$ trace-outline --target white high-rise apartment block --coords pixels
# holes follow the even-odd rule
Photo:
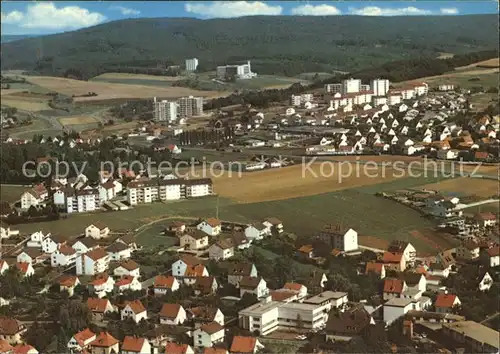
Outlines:
[[[341,93],[342,91],[342,84],[340,83],[335,83],[331,84],[326,84],[325,87],[325,92],[328,93],[333,93],[333,94],[337,93]]]
[[[358,79],[348,78],[350,79],[344,80],[342,82],[342,94],[355,93],[357,93],[361,91],[361,81],[362,80]]]
[[[156,96],[154,99],[154,121],[160,121],[173,122],[177,120],[178,114],[178,103],[166,100],[157,101]]]
[[[363,83],[360,87],[360,92],[367,92],[371,90],[371,89],[370,85],[363,85]]]
[[[199,116],[203,114],[203,97],[196,97],[190,96],[181,98],[177,101],[178,105],[178,112],[180,117],[186,117]]]
[[[390,84],[389,80],[385,79],[373,79],[375,80],[371,80],[370,85],[371,89],[374,93],[374,96],[385,96],[389,90],[389,86]]]
[[[199,63],[197,58],[193,58],[191,59],[186,59],[185,61],[186,71],[196,71]]]

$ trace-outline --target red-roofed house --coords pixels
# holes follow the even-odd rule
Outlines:
[[[493,247],[487,250],[487,252],[490,262],[490,267],[495,267],[500,265],[500,254],[499,256],[500,251],[500,247],[498,246],[494,247]]]
[[[374,273],[380,276],[380,279],[384,279],[386,275],[385,267],[383,263],[372,262],[368,262],[366,265],[365,270],[365,274]]]
[[[390,269],[395,270],[401,272],[405,270],[406,268],[406,261],[404,256],[403,253],[395,253],[387,251],[385,251],[383,256],[382,261],[387,269]]]
[[[225,349],[223,348],[211,347],[209,348],[204,348],[203,354],[228,354],[229,352]]]
[[[435,303],[435,308],[436,312],[443,313],[452,313],[454,308],[460,305],[461,305],[461,303],[457,295],[453,294],[441,293],[437,296]]]
[[[395,297],[397,298],[401,297],[401,295],[406,289],[407,291],[407,286],[404,280],[400,279],[390,278],[386,278],[384,281],[383,298],[384,300],[388,300]]]
[[[140,338],[133,336],[126,336],[122,344],[121,349],[121,354],[151,354],[151,346],[148,340],[144,338]]]
[[[307,295],[307,287],[301,284],[292,282],[287,282],[283,287],[284,290],[288,291],[292,291],[297,293],[298,294],[298,298],[299,300],[305,298]]]
[[[114,284],[117,291],[120,293],[127,290],[134,291],[139,291],[142,289],[142,285],[136,277],[130,276],[124,276],[120,279]]]
[[[312,245],[303,245],[297,250],[297,254],[298,256],[306,259],[310,259],[314,257],[314,250]]]
[[[180,286],[178,281],[175,277],[171,276],[166,276],[160,275],[155,278],[153,288],[154,286],[154,294],[157,295],[165,295],[167,292],[172,291],[176,291],[178,290]]]
[[[126,302],[125,307],[122,309],[121,314],[121,319],[122,321],[128,318],[132,319],[135,323],[139,323],[142,319],[147,320],[147,313],[146,308],[145,308],[140,300],[133,300],[135,301],[130,301]]]
[[[95,276],[94,278],[89,284],[90,291],[95,294],[100,298],[104,297],[107,294],[112,292],[115,282],[112,277],[105,273],[102,273]]]
[[[168,342],[165,347],[165,354],[194,354],[194,350],[193,349],[190,345],[186,344],[180,344],[172,342]]]
[[[20,273],[23,277],[31,277],[35,272],[33,267],[31,263],[22,262],[18,262],[17,261],[16,266]]]
[[[96,339],[96,335],[89,329],[87,328],[83,330],[73,335],[73,336],[70,340],[67,345],[68,350],[72,353],[75,352],[80,352],[89,347],[90,343],[94,341]]]
[[[221,221],[215,218],[209,218],[205,220],[204,220],[197,225],[197,229],[202,231],[209,235],[210,236],[216,236],[220,234],[222,229],[221,228]]]
[[[162,308],[159,315],[161,324],[179,325],[185,322],[187,318],[186,310],[179,304],[163,304]]]
[[[270,293],[272,301],[287,302],[291,302],[297,300],[298,293],[293,291],[289,291],[281,289],[277,290],[270,291]]]
[[[32,346],[28,344],[17,344],[13,349],[12,354],[37,354],[39,353],[37,349]]]
[[[260,343],[256,337],[242,336],[234,336],[230,349],[230,353],[235,354],[254,354],[260,349],[265,347]]]
[[[110,258],[106,251],[102,248],[99,247],[77,257],[76,262],[76,275],[93,275],[104,272],[108,269]]]
[[[119,353],[119,341],[107,332],[101,332],[94,341],[90,343],[91,350],[91,354],[108,354]]]
[[[61,267],[59,266],[65,267],[69,266],[75,263],[77,257],[77,253],[75,249],[66,244],[60,244],[57,249],[51,255],[51,266],[54,267]]]
[[[87,298],[87,306],[92,315],[92,319],[96,321],[102,321],[106,313],[115,312],[115,308],[108,299],[92,298]]]
[[[80,282],[77,276],[69,275],[63,275],[57,281],[60,287],[60,291],[67,291],[70,297],[73,296],[75,287],[79,285],[81,283]]]
[[[225,334],[224,328],[218,322],[212,322],[204,325],[194,331],[193,334],[194,347],[212,347],[218,343],[223,343]]]

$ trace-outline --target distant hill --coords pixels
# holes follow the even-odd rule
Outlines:
[[[220,19],[202,20],[190,18],[131,19],[112,22],[76,31],[2,43],[2,69],[18,69],[33,70],[46,75],[61,75],[70,68],[84,73],[85,78],[122,67],[153,67],[176,64],[183,66],[185,58],[194,57],[200,59],[200,70],[214,70],[216,65],[252,60],[253,71],[263,74],[275,74],[291,76],[306,72],[330,72],[337,70],[353,72],[362,68],[378,66],[386,62],[427,56],[435,58],[442,52],[457,54],[498,48],[498,17],[493,15],[384,17],[338,16],[313,17],[307,16],[255,16],[232,19]]]
[[[28,38],[34,37],[37,35],[1,35],[1,43],[5,43],[23,39]]]

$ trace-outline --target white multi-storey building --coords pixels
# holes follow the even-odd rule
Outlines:
[[[252,72],[251,69],[250,60],[246,64],[238,65],[232,65],[218,66],[216,72],[217,78],[221,80],[225,80],[228,78],[233,77],[239,79],[250,79],[258,75]]]
[[[364,92],[371,91],[371,89],[370,85],[362,85],[364,84],[360,85],[360,92]]]
[[[331,84],[326,84],[325,87],[325,92],[328,93],[341,93],[342,91],[342,84],[340,83],[333,83]]]
[[[195,179],[191,180],[175,179],[169,179],[161,180],[153,179],[155,180],[139,181],[130,182],[127,186],[127,200],[132,205],[155,202],[159,200],[163,201],[170,200],[177,200],[187,198],[191,198],[204,196],[212,194],[212,183],[211,179]]]
[[[362,80],[358,79],[348,78],[350,79],[343,80],[342,83],[342,94],[354,93],[358,93],[361,92],[361,81]]]
[[[177,101],[178,109],[178,113],[179,117],[187,117],[198,116],[203,114],[203,97],[196,97],[190,96],[181,98]]]
[[[294,106],[299,107],[308,102],[312,102],[314,97],[312,93],[304,93],[306,94],[296,95],[292,95],[291,98],[291,104]]]
[[[93,275],[105,272],[108,268],[110,260],[110,257],[104,249],[100,248],[97,248],[84,254],[80,255],[76,258],[76,275]]]
[[[160,121],[173,122],[177,120],[178,116],[178,106],[177,102],[170,101],[166,100],[157,101],[156,96],[154,99],[154,121]]]
[[[390,84],[389,80],[385,79],[373,79],[375,80],[371,80],[370,85],[371,89],[373,92],[375,96],[385,96],[389,90],[389,86]]]
[[[186,71],[196,71],[199,63],[197,58],[192,58],[190,59],[186,59],[185,62]]]
[[[67,213],[71,213],[90,212],[98,210],[100,207],[99,191],[96,189],[84,189],[76,191],[74,194],[69,195],[68,193],[66,200]]]

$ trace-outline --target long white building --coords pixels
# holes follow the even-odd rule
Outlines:
[[[221,80],[226,80],[227,78],[234,77],[238,79],[250,79],[258,75],[251,71],[251,65],[249,60],[246,64],[238,65],[232,65],[218,66],[216,72],[217,78]]]
[[[132,181],[127,186],[127,199],[130,205],[149,203],[156,201],[179,200],[179,199],[200,197],[210,195],[212,194],[212,179],[194,179],[190,180],[180,179],[152,179],[145,181]]]
[[[178,116],[178,103],[176,102],[165,100],[157,101],[156,96],[153,103],[154,107],[154,120],[157,121],[173,122],[177,120]]]

